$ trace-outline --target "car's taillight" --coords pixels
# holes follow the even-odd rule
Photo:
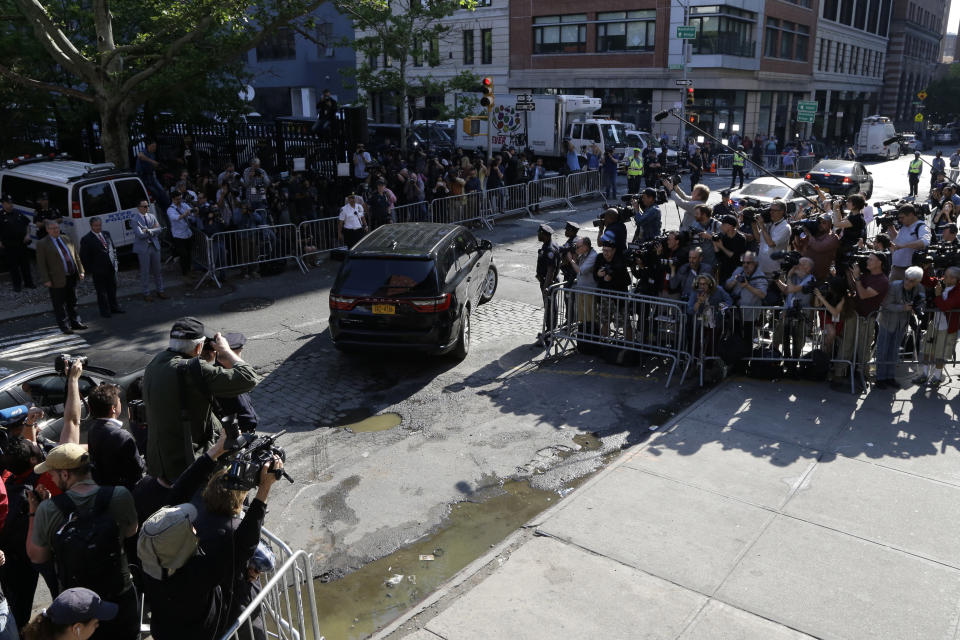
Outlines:
[[[850,177],[844,177],[843,182],[845,184],[849,184],[852,182]]]
[[[78,219],[82,217],[81,206],[79,202],[75,201],[72,204],[72,218]]]
[[[824,177],[828,178],[832,176],[831,175],[830,173],[824,173]]]
[[[811,174],[809,173],[807,173],[805,177],[806,180],[810,180],[811,178]]]
[[[447,310],[450,306],[452,298],[451,294],[447,293],[442,296],[433,298],[421,298],[404,300],[408,303],[419,312],[438,312]]]
[[[357,298],[342,296],[335,296],[331,295],[329,298],[329,305],[331,310],[352,310],[357,302]]]

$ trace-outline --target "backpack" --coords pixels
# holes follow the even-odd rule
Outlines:
[[[117,522],[109,512],[109,504],[114,492],[114,487],[99,487],[92,510],[81,513],[69,495],[64,493],[51,499],[67,520],[55,534],[52,549],[61,589],[84,587],[94,591],[106,599],[120,594],[125,589],[124,570],[124,559]]]

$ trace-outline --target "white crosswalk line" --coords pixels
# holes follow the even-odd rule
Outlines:
[[[28,334],[19,334],[14,337],[0,341],[0,353],[8,348],[13,348],[18,345],[34,341],[43,337],[48,336],[63,335],[58,328],[47,328]]]
[[[68,340],[41,345],[27,345],[20,348],[0,352],[0,358],[12,359],[21,356],[27,355],[58,352],[71,347],[83,346],[87,346],[87,342],[82,337]]]
[[[56,328],[52,327],[11,336],[0,342],[0,359],[17,360],[41,359],[45,357],[70,350],[89,347],[89,343],[81,336],[63,334]]]

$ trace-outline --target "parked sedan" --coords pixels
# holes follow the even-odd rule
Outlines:
[[[849,195],[861,192],[865,192],[867,199],[872,196],[874,182],[871,174],[861,162],[842,160],[825,160],[816,164],[805,176],[806,180],[820,187],[822,191],[838,195]]]
[[[803,209],[811,206],[816,197],[815,189],[811,184],[803,180],[795,178],[787,178],[777,179],[770,177],[762,177],[752,180],[741,189],[731,192],[731,199],[742,206],[761,206],[768,205],[775,199],[785,201],[789,214],[798,208]]]

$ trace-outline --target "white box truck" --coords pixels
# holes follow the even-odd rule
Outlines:
[[[595,143],[601,148],[601,153],[607,148],[622,149],[626,144],[626,124],[617,121],[590,117],[603,106],[599,98],[574,95],[532,95],[533,110],[525,111],[517,108],[517,96],[513,94],[502,95],[498,94],[490,118],[492,128],[489,143],[494,150],[512,146],[522,150],[528,147],[550,167],[557,167],[565,157],[563,142],[569,139],[580,156]],[[458,120],[455,128],[457,146],[467,150],[487,149],[487,118],[475,119],[471,136],[469,121],[465,129],[464,120]]]
[[[883,116],[875,115],[864,118],[857,136],[854,151],[859,159],[874,157],[889,159],[896,159],[901,155],[900,144],[896,142],[884,146],[884,141],[896,135],[896,130],[891,120]]]

